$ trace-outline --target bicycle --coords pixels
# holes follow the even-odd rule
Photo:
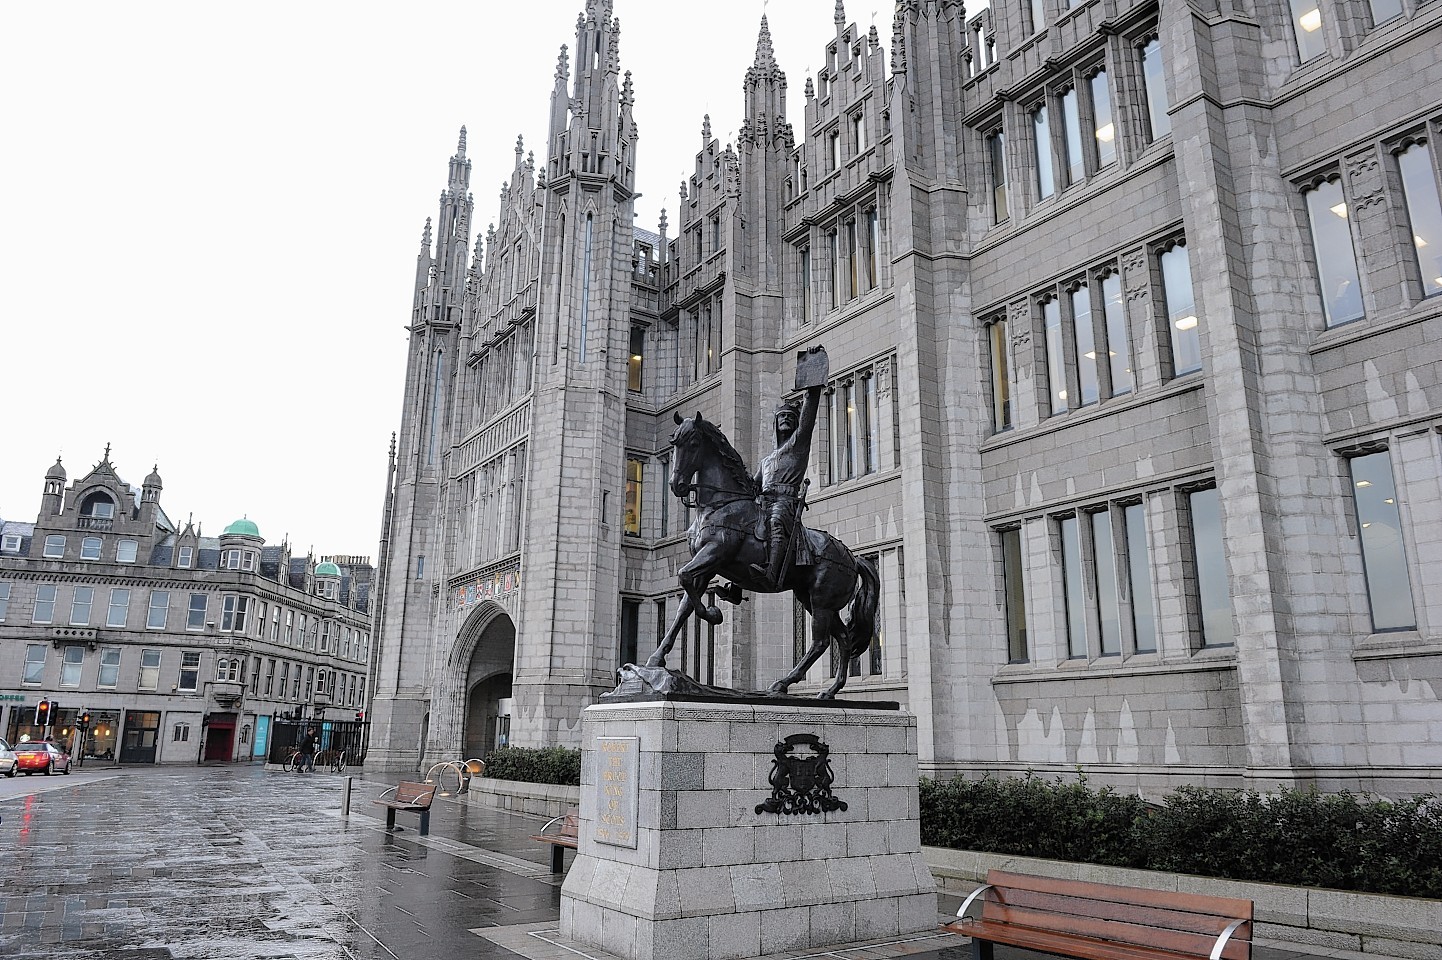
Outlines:
[[[304,769],[304,763],[301,752],[298,748],[292,748],[290,753],[283,764],[283,770],[288,773],[291,772],[302,772]]]
[[[346,754],[344,750],[332,750],[325,764],[331,772],[339,774],[344,772],[346,759]]]

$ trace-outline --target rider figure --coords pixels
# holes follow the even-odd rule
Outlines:
[[[777,447],[764,458],[755,479],[761,492],[760,501],[765,512],[768,561],[764,570],[758,565],[752,565],[753,571],[771,584],[781,586],[788,545],[800,516],[812,435],[817,416],[823,385],[807,386],[804,402],[785,400],[776,406],[774,420]]]

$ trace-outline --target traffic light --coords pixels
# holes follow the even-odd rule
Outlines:
[[[358,711],[355,715],[356,721],[364,721],[364,711]]]
[[[35,725],[44,728],[49,726],[52,721],[52,702],[47,699],[42,699],[37,703]]]
[[[88,728],[91,724],[91,714],[87,711],[81,714],[78,719],[78,725],[83,728]]]

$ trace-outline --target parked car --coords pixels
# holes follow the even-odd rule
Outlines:
[[[8,777],[14,777],[18,771],[18,759],[15,753],[4,739],[0,737],[0,770]]]
[[[63,749],[48,741],[31,741],[15,745],[14,752],[18,759],[18,769],[27,775],[39,772],[49,775],[57,770],[68,775],[71,771],[71,758]]]

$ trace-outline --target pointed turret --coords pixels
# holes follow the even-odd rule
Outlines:
[[[59,455],[55,463],[45,474],[41,515],[56,515],[60,513],[63,505],[64,490],[68,477]]]

